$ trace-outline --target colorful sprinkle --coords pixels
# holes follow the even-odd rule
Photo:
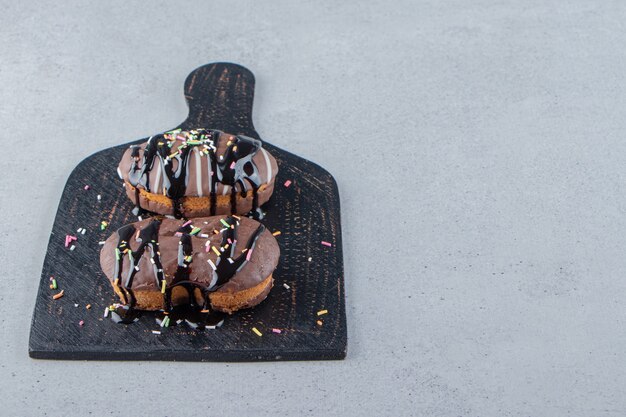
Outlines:
[[[228,228],[228,227],[232,226],[222,218],[221,220],[220,218],[220,221],[224,226]]]
[[[322,241],[321,240],[321,244],[328,247],[332,247],[332,244],[330,242]]]
[[[282,332],[281,330],[276,328],[272,328],[272,332],[277,334],[281,334]]]
[[[216,270],[217,268],[215,264],[209,259],[208,258],[207,263],[209,263],[213,270]]]
[[[152,333],[156,335],[161,335],[161,332],[156,330],[152,330]]]
[[[100,225],[100,230],[105,230],[107,228],[108,224],[108,222],[104,221],[102,221]]]
[[[262,333],[255,327],[253,327],[252,330],[257,336],[261,337],[262,335]]]
[[[254,250],[249,250],[246,255],[246,261],[250,261],[253,251]]]
[[[90,188],[90,186],[89,185],[85,185],[84,188],[84,190],[89,190]]]
[[[64,296],[64,290],[61,290],[60,292],[52,296],[54,297],[51,297],[55,300],[57,300]]]
[[[194,227],[190,233],[190,235],[194,235],[198,233],[201,229],[197,227]]]
[[[213,246],[210,248],[214,251],[213,252],[217,254],[217,256],[221,256],[221,254],[219,250],[214,246]]]
[[[103,314],[103,317],[106,318],[109,316],[110,308],[108,307],[106,307]]]
[[[317,312],[317,316],[321,316],[327,314],[328,312],[328,310],[324,309],[325,310],[321,310]]]
[[[292,181],[290,180],[286,180],[288,181],[285,181],[284,185],[285,187],[289,187],[292,183]]]
[[[56,290],[58,288],[56,279],[53,278],[52,280],[51,289],[55,289]]]
[[[237,162],[233,161],[230,166],[230,169],[234,169],[236,165],[236,163]]]
[[[86,309],[89,309],[87,310],[91,309],[92,305],[91,307],[91,304],[87,304],[86,307]]]
[[[320,320],[317,320],[316,322],[318,326],[322,326],[323,324],[324,323]]]
[[[273,234],[272,232],[273,236],[277,236],[281,235],[281,231],[275,231]]]
[[[162,280],[161,285],[161,292],[164,293],[165,293],[166,287],[166,280]]]
[[[79,326],[83,326],[85,322],[83,321],[85,320],[80,320],[79,322]]]

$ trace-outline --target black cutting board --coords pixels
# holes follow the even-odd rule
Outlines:
[[[104,308],[117,300],[99,265],[99,244],[120,226],[138,219],[131,213],[133,205],[126,195],[116,172],[117,165],[128,143],[98,152],[81,162],[70,175],[62,195],[47,249],[31,327],[29,353],[32,358],[91,360],[147,360],[228,361],[343,359],[346,354],[347,341],[339,197],[335,179],[318,165],[264,142],[264,146],[278,161],[279,171],[273,196],[263,208],[268,213],[263,222],[271,231],[281,230],[281,235],[277,237],[281,250],[280,264],[274,274],[275,285],[268,298],[255,308],[238,312],[227,318],[220,329],[196,331],[185,325],[161,329],[155,321],[155,313],[146,313],[133,325],[119,325],[104,317]],[[201,127],[260,138],[251,121],[255,78],[249,70],[236,64],[216,63],[203,66],[192,72],[185,81],[185,94],[189,107],[189,116],[179,127],[186,129]],[[66,233],[78,237],[73,252],[64,246]],[[51,275],[56,278],[58,290],[49,289]],[[65,295],[55,301],[51,297],[62,289]],[[110,224],[105,231],[99,229],[103,220]],[[252,330],[253,326],[263,333],[260,338]],[[332,243],[332,247],[321,245],[322,240]],[[86,234],[77,233],[78,228],[86,228]],[[319,310],[327,310],[328,314],[317,316]],[[283,185],[288,179],[293,183],[288,188]]]

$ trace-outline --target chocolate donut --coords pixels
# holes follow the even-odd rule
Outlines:
[[[180,305],[193,305],[204,312],[215,311],[229,313],[256,305],[266,298],[273,284],[272,274],[278,263],[280,252],[276,239],[264,226],[254,220],[234,215],[192,219],[188,221],[165,218],[151,218],[124,226],[107,239],[101,251],[100,258],[101,267],[123,304],[133,310],[163,310],[167,312]]]
[[[130,146],[124,154],[118,168],[118,173],[123,180],[128,196],[138,208],[165,215],[188,218],[226,214],[246,214],[250,212],[257,218],[262,218],[262,211],[258,208],[271,197],[278,168],[275,158],[262,148],[261,141],[240,135],[236,136],[216,130],[200,129],[185,131],[178,129],[151,137],[143,144]]]

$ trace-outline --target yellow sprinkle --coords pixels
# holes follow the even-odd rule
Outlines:
[[[114,281],[113,285],[117,287],[119,283],[119,278],[116,278]]]
[[[211,248],[214,252],[215,253],[219,256],[221,256],[221,254],[218,249],[214,246],[211,247]]]
[[[273,236],[277,236],[281,235],[281,231],[277,231],[273,233]]]
[[[161,292],[164,293],[165,293],[166,286],[166,282],[164,279],[162,282],[161,288]]]
[[[261,337],[262,335],[262,333],[255,327],[253,327],[252,330],[257,336]]]
[[[325,309],[323,310],[321,310],[317,312],[317,315],[320,316],[327,314],[329,312]]]
[[[324,323],[320,320],[316,320],[318,321],[316,322],[318,326],[322,326],[323,324]]]

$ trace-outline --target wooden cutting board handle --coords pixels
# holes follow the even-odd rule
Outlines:
[[[252,123],[252,108],[253,104],[255,80],[253,73],[243,66],[230,63],[212,63],[200,67],[191,72],[186,79],[184,89],[185,96],[189,109],[188,117],[179,127],[185,129],[202,128],[215,129],[234,134],[241,134],[255,138],[260,138]]]

